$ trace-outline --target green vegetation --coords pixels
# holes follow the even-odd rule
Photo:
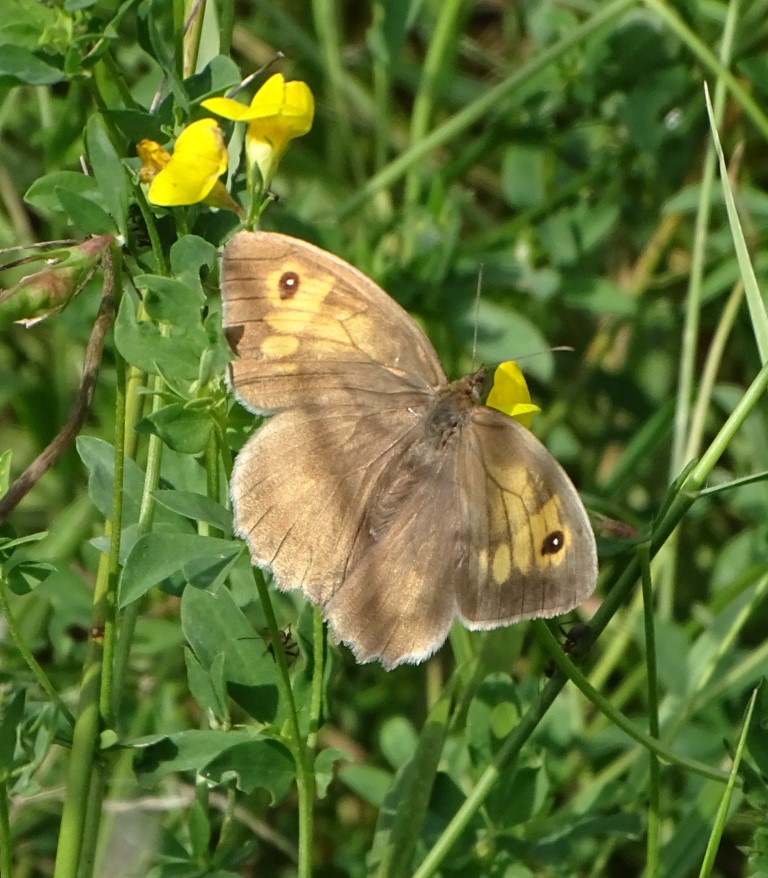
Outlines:
[[[768,876],[768,693],[759,686],[768,666],[768,321],[765,304],[768,114],[768,0],[526,0],[516,3],[425,0],[217,2],[179,0],[5,0],[0,27],[0,334],[0,878],[231,876],[575,878],[573,876]],[[438,656],[418,667],[357,666],[348,650],[328,644],[319,616],[298,593],[276,593],[233,536],[227,489],[232,460],[257,421],[234,402],[223,377],[230,354],[221,331],[217,251],[241,220],[223,201],[164,208],[149,203],[135,146],[144,139],[171,148],[183,127],[210,114],[199,106],[267,65],[246,91],[248,98],[276,71],[308,84],[315,98],[314,126],[290,143],[273,178],[259,225],[310,240],[349,260],[387,289],[424,327],[452,378],[479,364],[519,358],[541,413],[532,425],[580,488],[598,535],[601,574],[595,597],[570,619],[525,623],[483,634],[456,628]],[[240,154],[244,125],[219,118],[230,152],[223,182],[246,214],[254,216]]]

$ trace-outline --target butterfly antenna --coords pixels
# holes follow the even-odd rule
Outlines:
[[[478,278],[476,290],[474,317],[474,327],[472,351],[472,372],[476,367],[476,360],[479,320],[479,309],[482,285],[484,264],[480,264],[478,272]]]
[[[278,50],[274,56],[260,68],[248,76],[240,83],[227,92],[227,97],[232,97],[251,84],[250,83],[277,62],[285,58],[284,52]]]
[[[548,348],[543,351],[532,351],[525,354],[517,355],[514,356],[515,363],[525,359],[541,355],[542,353],[547,352],[551,353],[554,352],[574,352],[574,347],[565,345]]]

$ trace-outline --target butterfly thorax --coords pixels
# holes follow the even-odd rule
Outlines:
[[[478,405],[487,381],[487,370],[483,368],[477,371],[440,388],[425,416],[424,423],[425,439],[437,448],[444,448],[469,422],[473,408]]]

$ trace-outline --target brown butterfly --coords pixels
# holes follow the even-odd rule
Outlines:
[[[237,531],[248,541],[254,563],[270,570],[279,589],[299,588],[321,609],[336,637],[350,646],[359,662],[378,660],[387,668],[426,659],[442,645],[456,616],[470,629],[490,629],[526,618],[558,616],[584,601],[594,590],[597,572],[595,541],[585,510],[569,478],[542,444],[515,419],[478,403],[485,381],[484,370],[448,384],[434,349],[411,317],[368,277],[339,258],[305,242],[275,233],[239,232],[225,247],[222,274],[225,334],[237,358],[231,365],[231,382],[241,402],[254,412],[273,414],[240,451],[231,481]]]

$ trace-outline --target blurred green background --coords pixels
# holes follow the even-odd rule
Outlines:
[[[267,65],[311,86],[318,107],[312,132],[290,145],[261,226],[306,238],[344,257],[375,279],[422,324],[452,378],[479,364],[519,357],[542,413],[532,427],[572,476],[592,515],[601,551],[601,584],[583,616],[588,618],[633,557],[632,533],[647,535],[675,478],[708,444],[762,366],[713,158],[703,87],[721,91],[720,131],[741,224],[759,287],[766,281],[768,2],[603,2],[410,0],[204,3],[197,68],[191,78],[177,75],[184,9],[173,3],[5,0],[0,30],[0,245],[6,248],[124,230],[125,296],[135,276],[155,270],[137,197],[135,142],[146,136],[167,144],[181,124],[204,115],[198,101]],[[720,782],[665,763],[657,777],[644,752],[570,685],[563,689],[475,815],[442,854],[439,875],[500,876],[699,875],[724,787]],[[768,491],[758,481],[698,499],[653,569],[658,680],[648,701],[647,642],[636,593],[578,662],[607,700],[647,732],[649,705],[658,697],[664,747],[728,772],[749,696],[768,666],[764,596],[768,579]],[[457,643],[426,664],[385,673],[377,666],[357,666],[346,648],[332,650],[319,745],[348,753],[316,808],[313,852],[318,877],[374,875],[404,774],[454,671]],[[137,786],[128,750],[111,755],[96,875],[295,875],[297,805],[290,784],[245,792],[223,782],[202,796],[193,771],[169,757],[158,786]],[[53,564],[49,578],[7,591],[22,636],[71,710],[76,709],[105,511],[95,500],[99,440],[114,443],[118,353],[110,334],[80,452],[72,445],[13,512],[2,536],[48,533],[6,566],[6,579],[19,559]],[[435,784],[422,823],[414,821],[412,861],[387,874],[411,874],[439,840],[510,733],[547,687],[546,651],[526,625],[472,636],[464,645],[483,670],[460,690],[435,757]],[[52,875],[68,750],[52,701],[39,689],[0,619],[0,695],[6,714],[2,772],[18,876]],[[10,323],[0,328],[0,449],[13,478],[50,442],[66,418],[78,387],[83,354],[99,305],[100,273],[64,310],[31,329]],[[126,739],[207,727],[211,718],[190,695],[183,645],[191,640],[179,621],[179,584],[143,599],[133,642],[117,733]],[[755,729],[711,875],[726,877],[767,875],[764,714],[758,701]],[[105,179],[82,183],[83,130],[100,111],[123,167],[130,210],[117,222]],[[757,405],[711,474],[711,486],[768,470],[768,409]],[[278,620],[301,650],[290,670],[298,699],[309,698],[311,619],[300,596],[274,596]],[[205,457],[165,449],[159,488],[205,492]],[[218,247],[237,222],[235,214],[198,207],[185,214],[188,230]],[[241,558],[230,579],[235,602],[258,630],[265,623]],[[178,216],[156,210],[158,238],[168,251],[179,233]],[[226,435],[236,450],[254,419],[233,406]],[[217,270],[212,262],[201,273],[211,315],[218,313]],[[211,408],[229,405],[220,370],[211,379]],[[32,269],[23,264],[0,274],[4,290]],[[244,170],[231,164],[227,181],[242,194]],[[23,718],[12,710],[14,692],[28,689]],[[154,530],[172,532],[178,526],[161,509]],[[146,465],[146,435],[139,442],[137,464]]]

